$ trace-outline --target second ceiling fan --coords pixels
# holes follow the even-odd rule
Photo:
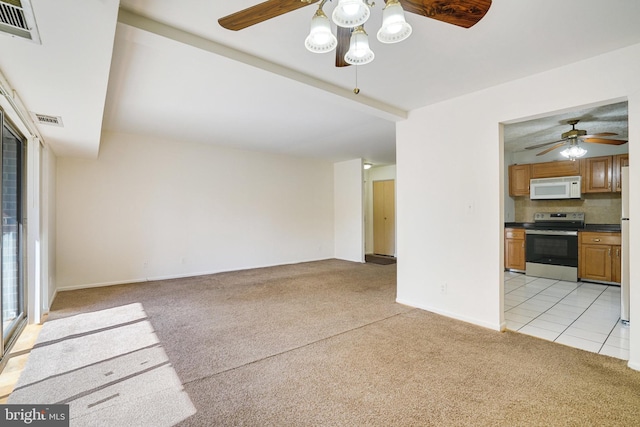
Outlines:
[[[567,124],[571,125],[572,129],[566,132],[562,133],[560,140],[552,141],[526,147],[524,149],[535,149],[553,145],[535,155],[540,156],[559,148],[566,146],[568,147],[560,153],[569,159],[573,160],[586,154],[586,150],[579,146],[578,142],[615,145],[621,145],[629,141],[618,139],[610,139],[605,137],[616,136],[616,133],[609,132],[605,132],[593,134],[589,134],[584,130],[576,129],[575,125],[581,120],[577,119],[567,120]]]
[[[326,2],[331,0],[269,0],[219,19],[219,24],[226,29],[237,31],[320,1],[318,9],[312,20],[311,32],[320,31],[330,40],[319,46],[306,43],[309,50],[320,53],[336,50],[336,67],[342,67],[354,64],[364,64],[365,59],[354,57],[345,58],[353,41],[364,33],[363,23],[369,16],[369,8],[375,5],[367,0],[335,0],[337,4],[332,17],[337,26],[337,37],[331,34],[327,18],[322,9]],[[386,5],[383,11],[383,28],[389,23],[394,26],[389,33],[378,39],[385,43],[391,43],[402,40],[401,35],[392,33],[396,31],[411,32],[410,25],[408,29],[400,30],[398,24],[399,15],[404,20],[402,10],[465,28],[470,28],[484,17],[491,5],[492,0],[385,0]],[[354,18],[350,17],[360,14]],[[326,33],[328,27],[329,34]]]

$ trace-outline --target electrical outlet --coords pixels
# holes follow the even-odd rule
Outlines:
[[[446,282],[441,284],[441,294],[447,294],[447,284]]]

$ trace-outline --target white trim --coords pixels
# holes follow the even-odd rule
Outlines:
[[[242,271],[250,269],[254,269],[274,267],[310,262],[323,261],[337,258],[322,258],[318,259],[313,259],[291,263],[262,265],[234,270],[216,270],[201,272],[191,272],[183,274],[150,277],[126,280],[94,283],[66,286],[58,286],[56,292],[68,291],[100,287],[121,285],[126,284],[136,284],[150,282],[195,277],[238,271]]]
[[[43,313],[42,307],[43,285],[41,278],[42,256],[43,252],[40,238],[41,232],[40,177],[41,170],[40,157],[41,146],[36,137],[28,138],[26,153],[26,216],[27,220],[24,229],[24,236],[26,244],[25,260],[27,267],[26,275],[27,317],[30,324],[41,322]]]
[[[465,316],[461,316],[457,313],[439,309],[426,305],[417,304],[397,297],[396,302],[407,306],[417,308],[454,319],[459,320],[496,331],[500,332],[506,328],[506,324],[502,323],[490,323],[479,320],[475,318]]]
[[[640,363],[629,362],[627,366],[632,369],[638,371],[640,371]]]

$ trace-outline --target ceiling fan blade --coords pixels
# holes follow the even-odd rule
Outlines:
[[[549,145],[554,144],[561,142],[565,142],[565,140],[558,140],[556,141],[548,142],[535,145],[531,146],[525,147],[525,149],[534,149],[544,147]]]
[[[540,156],[545,154],[562,146],[566,144],[565,143],[563,140],[562,142],[555,145],[544,150],[539,153],[536,154],[536,156]]]
[[[618,135],[617,133],[607,132],[602,132],[604,133],[599,133],[587,135],[584,135],[580,137],[581,139],[588,138],[598,137],[607,136],[613,136]]]
[[[348,50],[350,45],[351,29],[338,26],[337,29],[337,40],[338,42],[336,50],[336,58],[335,63],[336,67],[343,67],[351,65],[345,61],[344,57]]]
[[[470,28],[484,17],[492,4],[492,0],[399,0],[404,10],[413,13],[465,28]]]
[[[623,140],[610,139],[600,138],[581,138],[582,142],[593,143],[604,144],[617,145],[621,145],[628,142],[629,141]]]
[[[268,0],[264,2],[221,18],[217,21],[224,28],[235,31],[243,29],[253,25],[309,5],[315,3],[320,0],[311,0],[307,1],[297,0]]]

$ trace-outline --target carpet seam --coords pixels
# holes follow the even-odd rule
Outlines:
[[[230,368],[208,375],[181,383],[185,386],[230,372],[270,359],[276,357],[325,341],[369,326],[375,324],[418,310],[416,307],[403,312],[397,313],[393,315],[367,323],[357,327],[337,333],[309,343],[270,355]]]

